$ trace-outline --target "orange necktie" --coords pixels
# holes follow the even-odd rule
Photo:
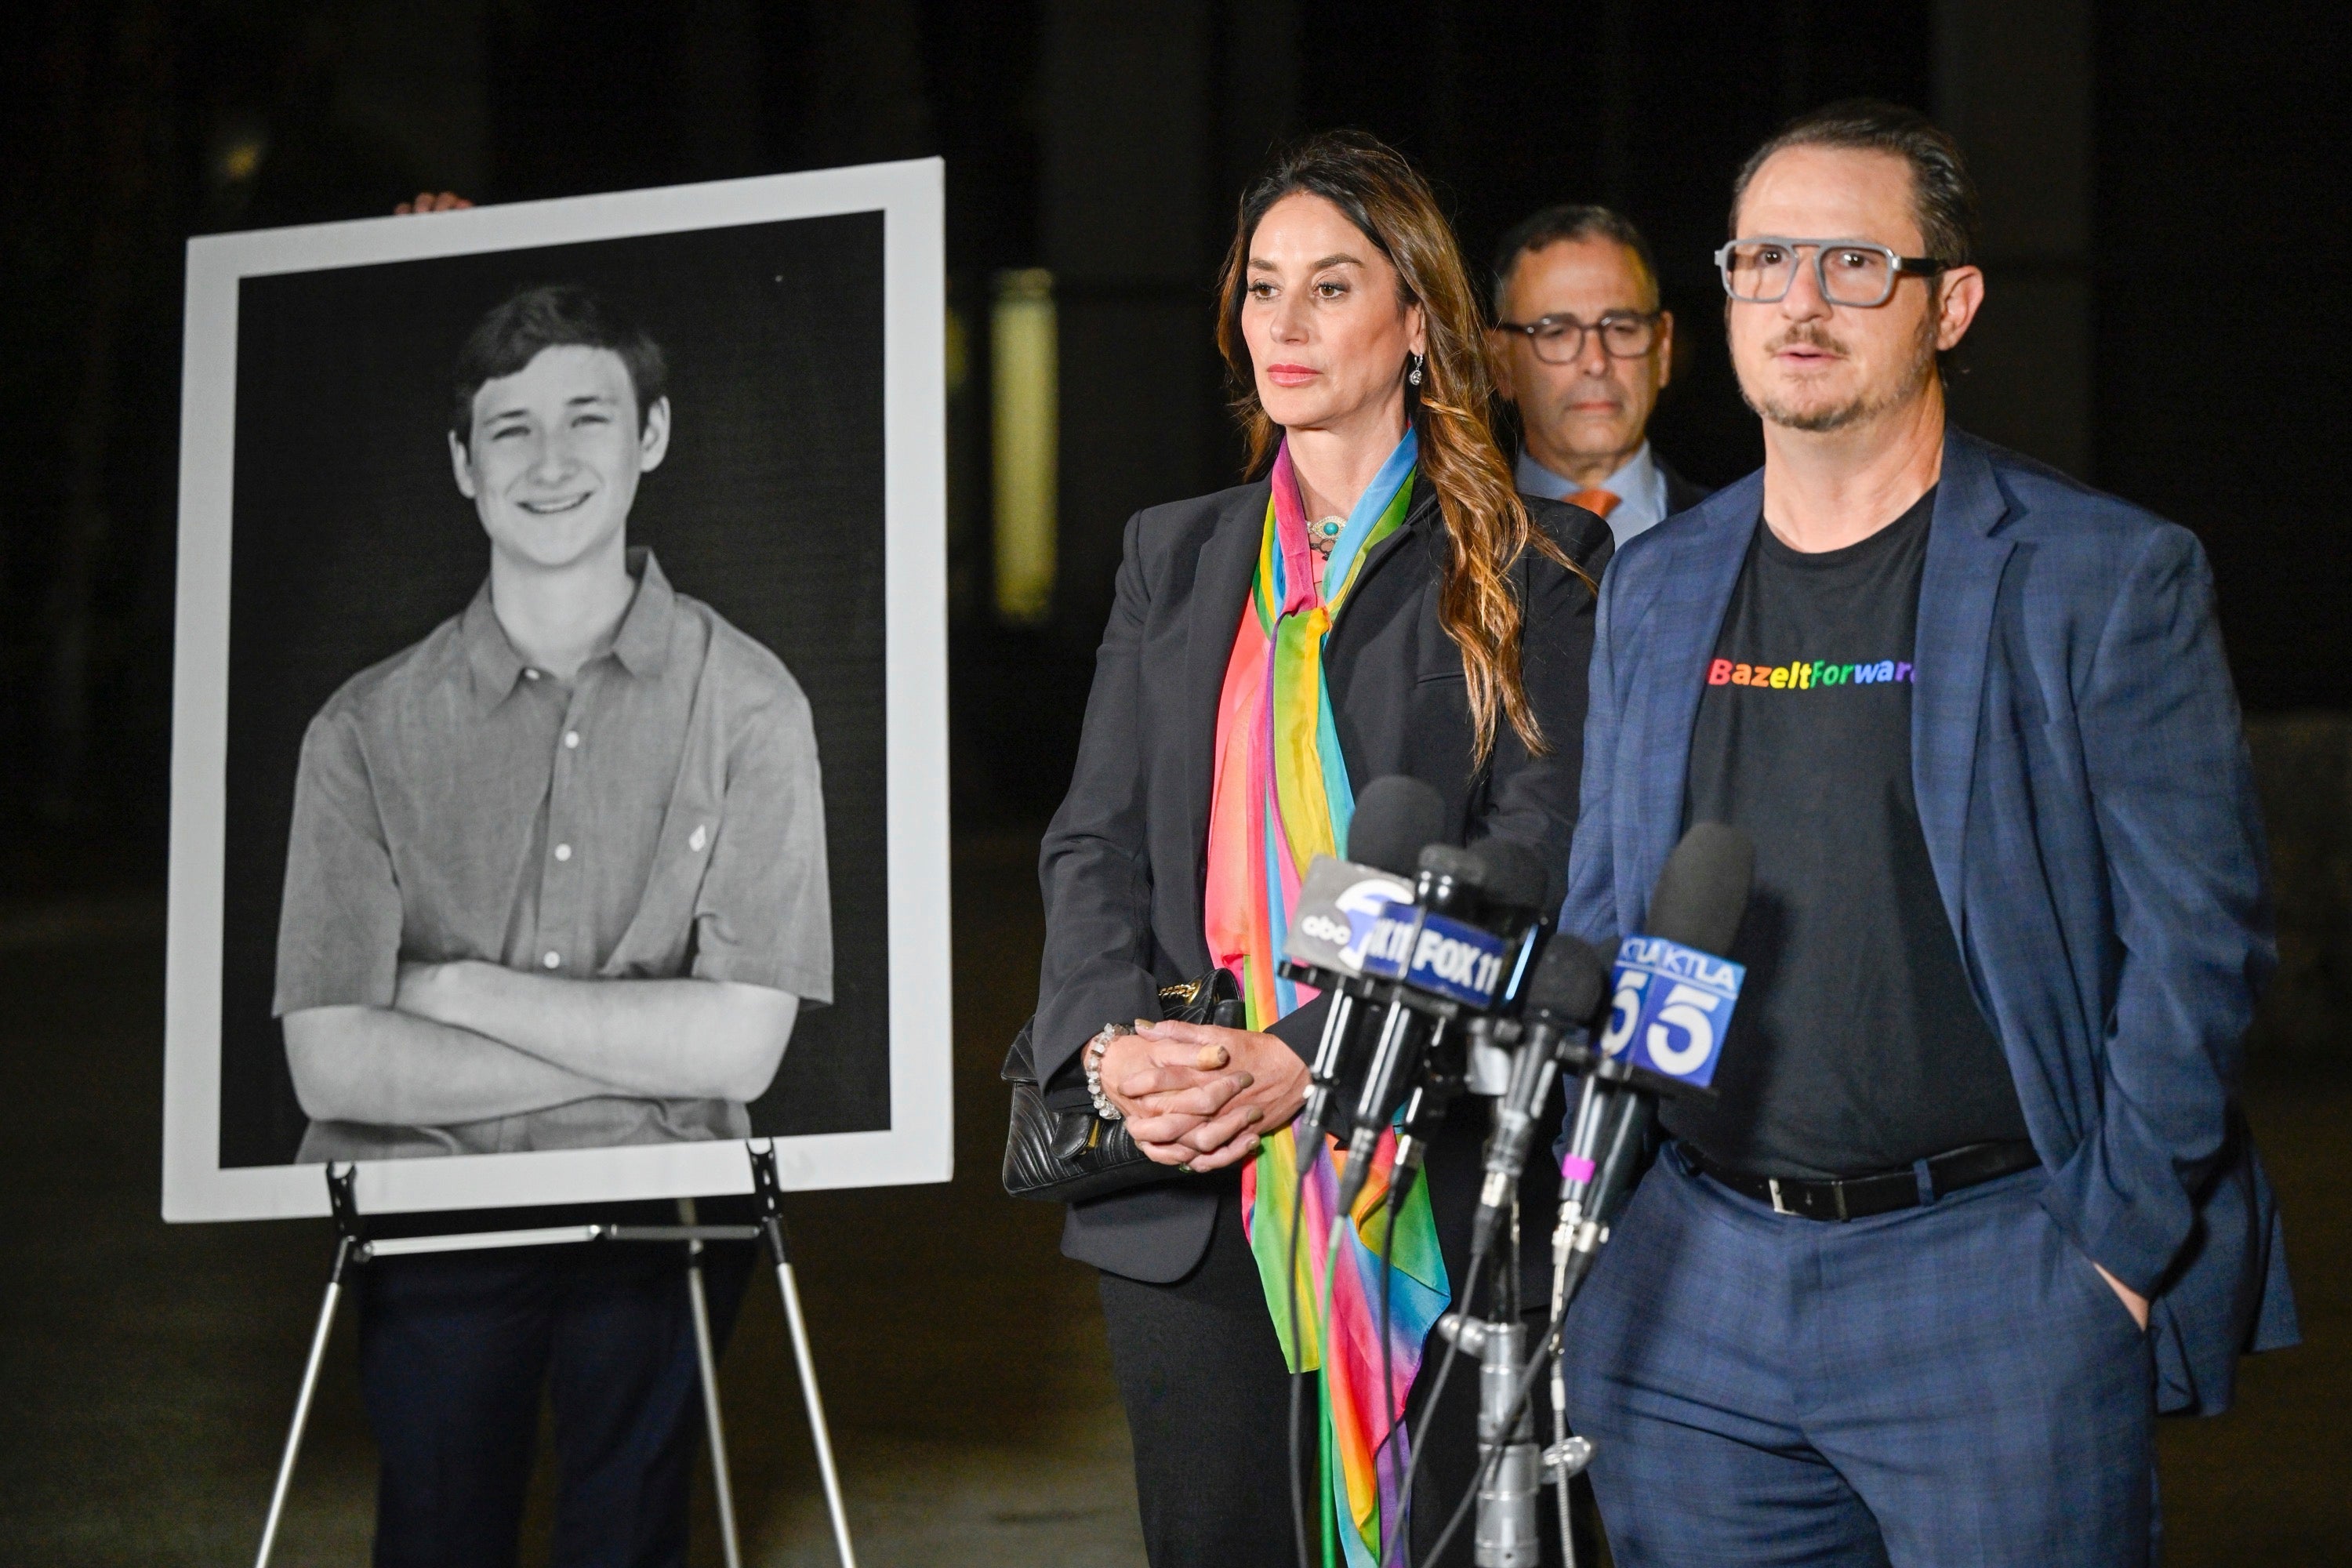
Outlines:
[[[1622,498],[1612,491],[1598,487],[1591,487],[1579,490],[1566,498],[1570,503],[1582,508],[1605,520],[1612,510],[1621,503]]]

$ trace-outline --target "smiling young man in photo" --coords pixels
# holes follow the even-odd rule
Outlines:
[[[1692,823],[1733,823],[1756,842],[1755,894],[1729,953],[1748,974],[1709,1097],[1664,1103],[1665,1148],[1620,1218],[1568,1322],[1570,1417],[1598,1447],[1591,1472],[1618,1564],[2107,1566],[2151,1560],[2156,1414],[2225,1408],[2239,1353],[2295,1342],[2277,1206],[2235,1103],[2242,1039],[2273,957],[2259,813],[2203,552],[2192,533],[1949,426],[1939,359],[1961,343],[1989,289],[1974,258],[1975,193],[1953,140],[1913,110],[1864,101],[1821,110],[1770,140],[1740,172],[1721,267],[1733,366],[1764,434],[1765,468],[1629,543],[1602,584],[1581,804],[1561,929],[1598,942],[1641,930],[1665,857]]]
[[[832,963],[823,799],[810,706],[783,665],[707,605],[673,591],[650,552],[626,543],[638,484],[665,459],[673,421],[661,349],[595,293],[562,285],[520,292],[485,316],[459,353],[447,446],[455,480],[489,539],[489,574],[471,604],[418,643],[348,680],[313,720],[301,749],[279,933],[276,1001],[296,1091],[311,1122],[298,1158],[315,1162],[577,1149],[744,1137],[803,1007],[831,1001]],[[698,1383],[683,1279],[667,1249],[546,1247],[388,1259],[362,1280],[362,1372],[383,1460],[377,1563],[510,1562],[530,1464],[542,1373],[551,1367],[562,1464],[558,1562],[680,1562]]]

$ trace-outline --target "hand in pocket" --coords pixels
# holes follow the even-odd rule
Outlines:
[[[2126,1288],[2119,1279],[2102,1266],[2094,1261],[2093,1266],[2102,1279],[2113,1290],[2131,1315],[2136,1324],[2144,1331],[2148,1324],[2149,1300]]]

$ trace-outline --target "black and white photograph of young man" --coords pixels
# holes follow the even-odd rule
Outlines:
[[[352,678],[312,721],[303,742],[278,937],[275,997],[295,1087],[310,1121],[298,1161],[517,1152],[749,1135],[746,1104],[766,1091],[802,1007],[833,999],[821,771],[807,700],[782,661],[705,604],[673,588],[651,550],[628,544],[631,504],[668,452],[672,416],[661,346],[591,289],[557,284],[520,290],[485,315],[458,353],[447,444],[453,477],[488,535],[488,577],[470,603],[422,640]]]
[[[772,1139],[788,1186],[943,1180],[949,1165],[943,315],[936,164],[923,162],[204,238],[191,243],[184,433],[166,1093],[166,1216],[230,1218],[323,1212],[326,1166],[356,1163],[363,1213],[725,1194],[749,1186],[744,1141]]]

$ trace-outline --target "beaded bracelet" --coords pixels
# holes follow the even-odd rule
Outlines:
[[[1123,1113],[1106,1095],[1101,1083],[1101,1062],[1105,1051],[1112,1039],[1134,1032],[1131,1026],[1114,1023],[1106,1025],[1085,1047],[1082,1059],[1086,1084],[1097,1117],[1106,1121],[1123,1121]]]

